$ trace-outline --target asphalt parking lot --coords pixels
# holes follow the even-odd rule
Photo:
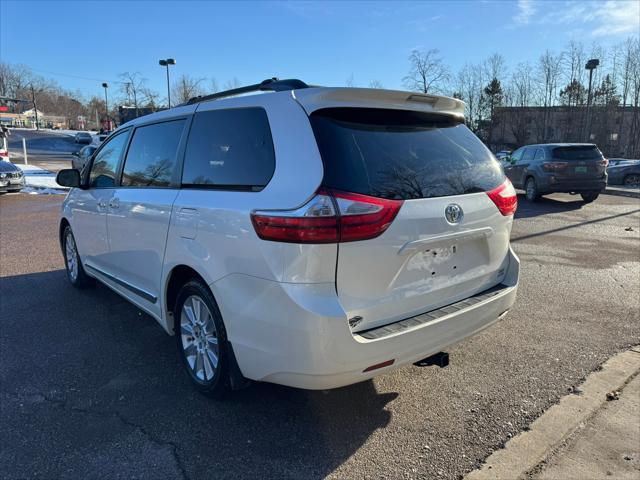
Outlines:
[[[604,195],[588,206],[568,195],[552,195],[534,206],[522,200],[512,232],[513,246],[523,262],[518,301],[508,316],[495,327],[451,349],[451,365],[445,369],[408,367],[371,381],[333,391],[311,392],[258,383],[219,403],[193,392],[180,367],[174,343],[153,320],[103,286],[79,292],[67,284],[57,240],[58,209],[63,196],[0,195],[0,477],[5,478],[297,478],[460,478],[532,421],[614,353],[639,342],[640,333],[640,199]]]

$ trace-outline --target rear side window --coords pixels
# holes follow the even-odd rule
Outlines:
[[[170,184],[173,174],[180,140],[184,126],[186,120],[175,120],[141,127],[137,128],[133,135],[126,158],[123,170],[121,185],[133,187],[164,187]]]
[[[566,160],[581,160],[598,159],[602,158],[602,154],[595,145],[580,145],[576,146],[556,147],[553,152],[555,158]]]
[[[210,186],[220,188],[248,190],[259,190],[266,186],[273,174],[275,167],[275,157],[271,133],[266,113],[262,108],[245,108],[243,109],[215,110],[195,114],[186,148],[182,182],[183,186]]]
[[[534,151],[535,152],[533,148],[526,148],[522,157],[522,161],[525,162],[527,162],[533,160],[534,155]]]
[[[545,153],[544,149],[540,148],[538,148],[535,153],[534,160],[544,160],[545,158]]]
[[[497,160],[478,138],[464,125],[444,116],[417,112],[382,109],[336,108],[317,111],[310,118],[324,164],[324,186],[340,190],[391,199],[415,199],[456,195],[490,190],[500,185],[504,180],[504,175]]]

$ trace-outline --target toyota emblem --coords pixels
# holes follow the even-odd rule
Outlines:
[[[457,224],[462,220],[463,216],[463,211],[461,207],[457,204],[449,204],[445,209],[445,217],[448,223],[453,224]]]

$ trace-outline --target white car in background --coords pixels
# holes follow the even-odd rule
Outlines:
[[[169,334],[176,334],[177,346],[190,379],[201,392],[218,395],[251,379],[309,389],[326,389],[356,383],[410,363],[429,364],[433,355],[497,322],[515,303],[520,262],[510,247],[510,233],[517,202],[515,192],[493,155],[463,123],[463,103],[455,99],[406,92],[371,89],[310,87],[298,80],[267,80],[261,84],[194,99],[187,104],[139,118],[121,127],[100,146],[82,178],[77,170],[61,170],[56,181],[72,188],[62,206],[59,234],[69,282],[80,288],[97,279],[154,317]],[[272,91],[268,94],[236,96],[253,91]]]

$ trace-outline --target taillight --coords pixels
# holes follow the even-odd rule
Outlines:
[[[0,151],[0,156],[5,157],[9,157],[9,152],[5,150],[1,150],[3,151]]]
[[[609,163],[608,159],[604,158],[598,162],[599,165],[605,167],[605,168],[607,167]]]
[[[356,241],[374,238],[382,234],[389,226],[396,216],[403,203],[403,200],[390,200],[352,193],[334,191],[333,194],[338,208],[341,242]]]
[[[308,203],[298,209],[290,211],[256,211],[251,214],[252,221],[257,234],[261,239],[284,242],[299,243],[333,243],[363,240],[374,238],[382,234],[389,226],[394,219],[403,203],[401,200],[388,200],[359,194],[337,191],[320,190]]]
[[[543,170],[547,172],[555,172],[563,170],[567,167],[568,163],[566,162],[546,162],[542,164],[542,166]]]
[[[338,220],[332,198],[325,192],[321,191],[306,204],[298,209],[290,211],[258,211],[251,214],[252,221],[256,232],[261,239],[295,243],[335,243],[339,241]]]
[[[506,216],[514,214],[517,208],[517,194],[510,180],[507,178],[501,185],[490,191],[486,192],[489,197],[498,208],[502,215]]]

